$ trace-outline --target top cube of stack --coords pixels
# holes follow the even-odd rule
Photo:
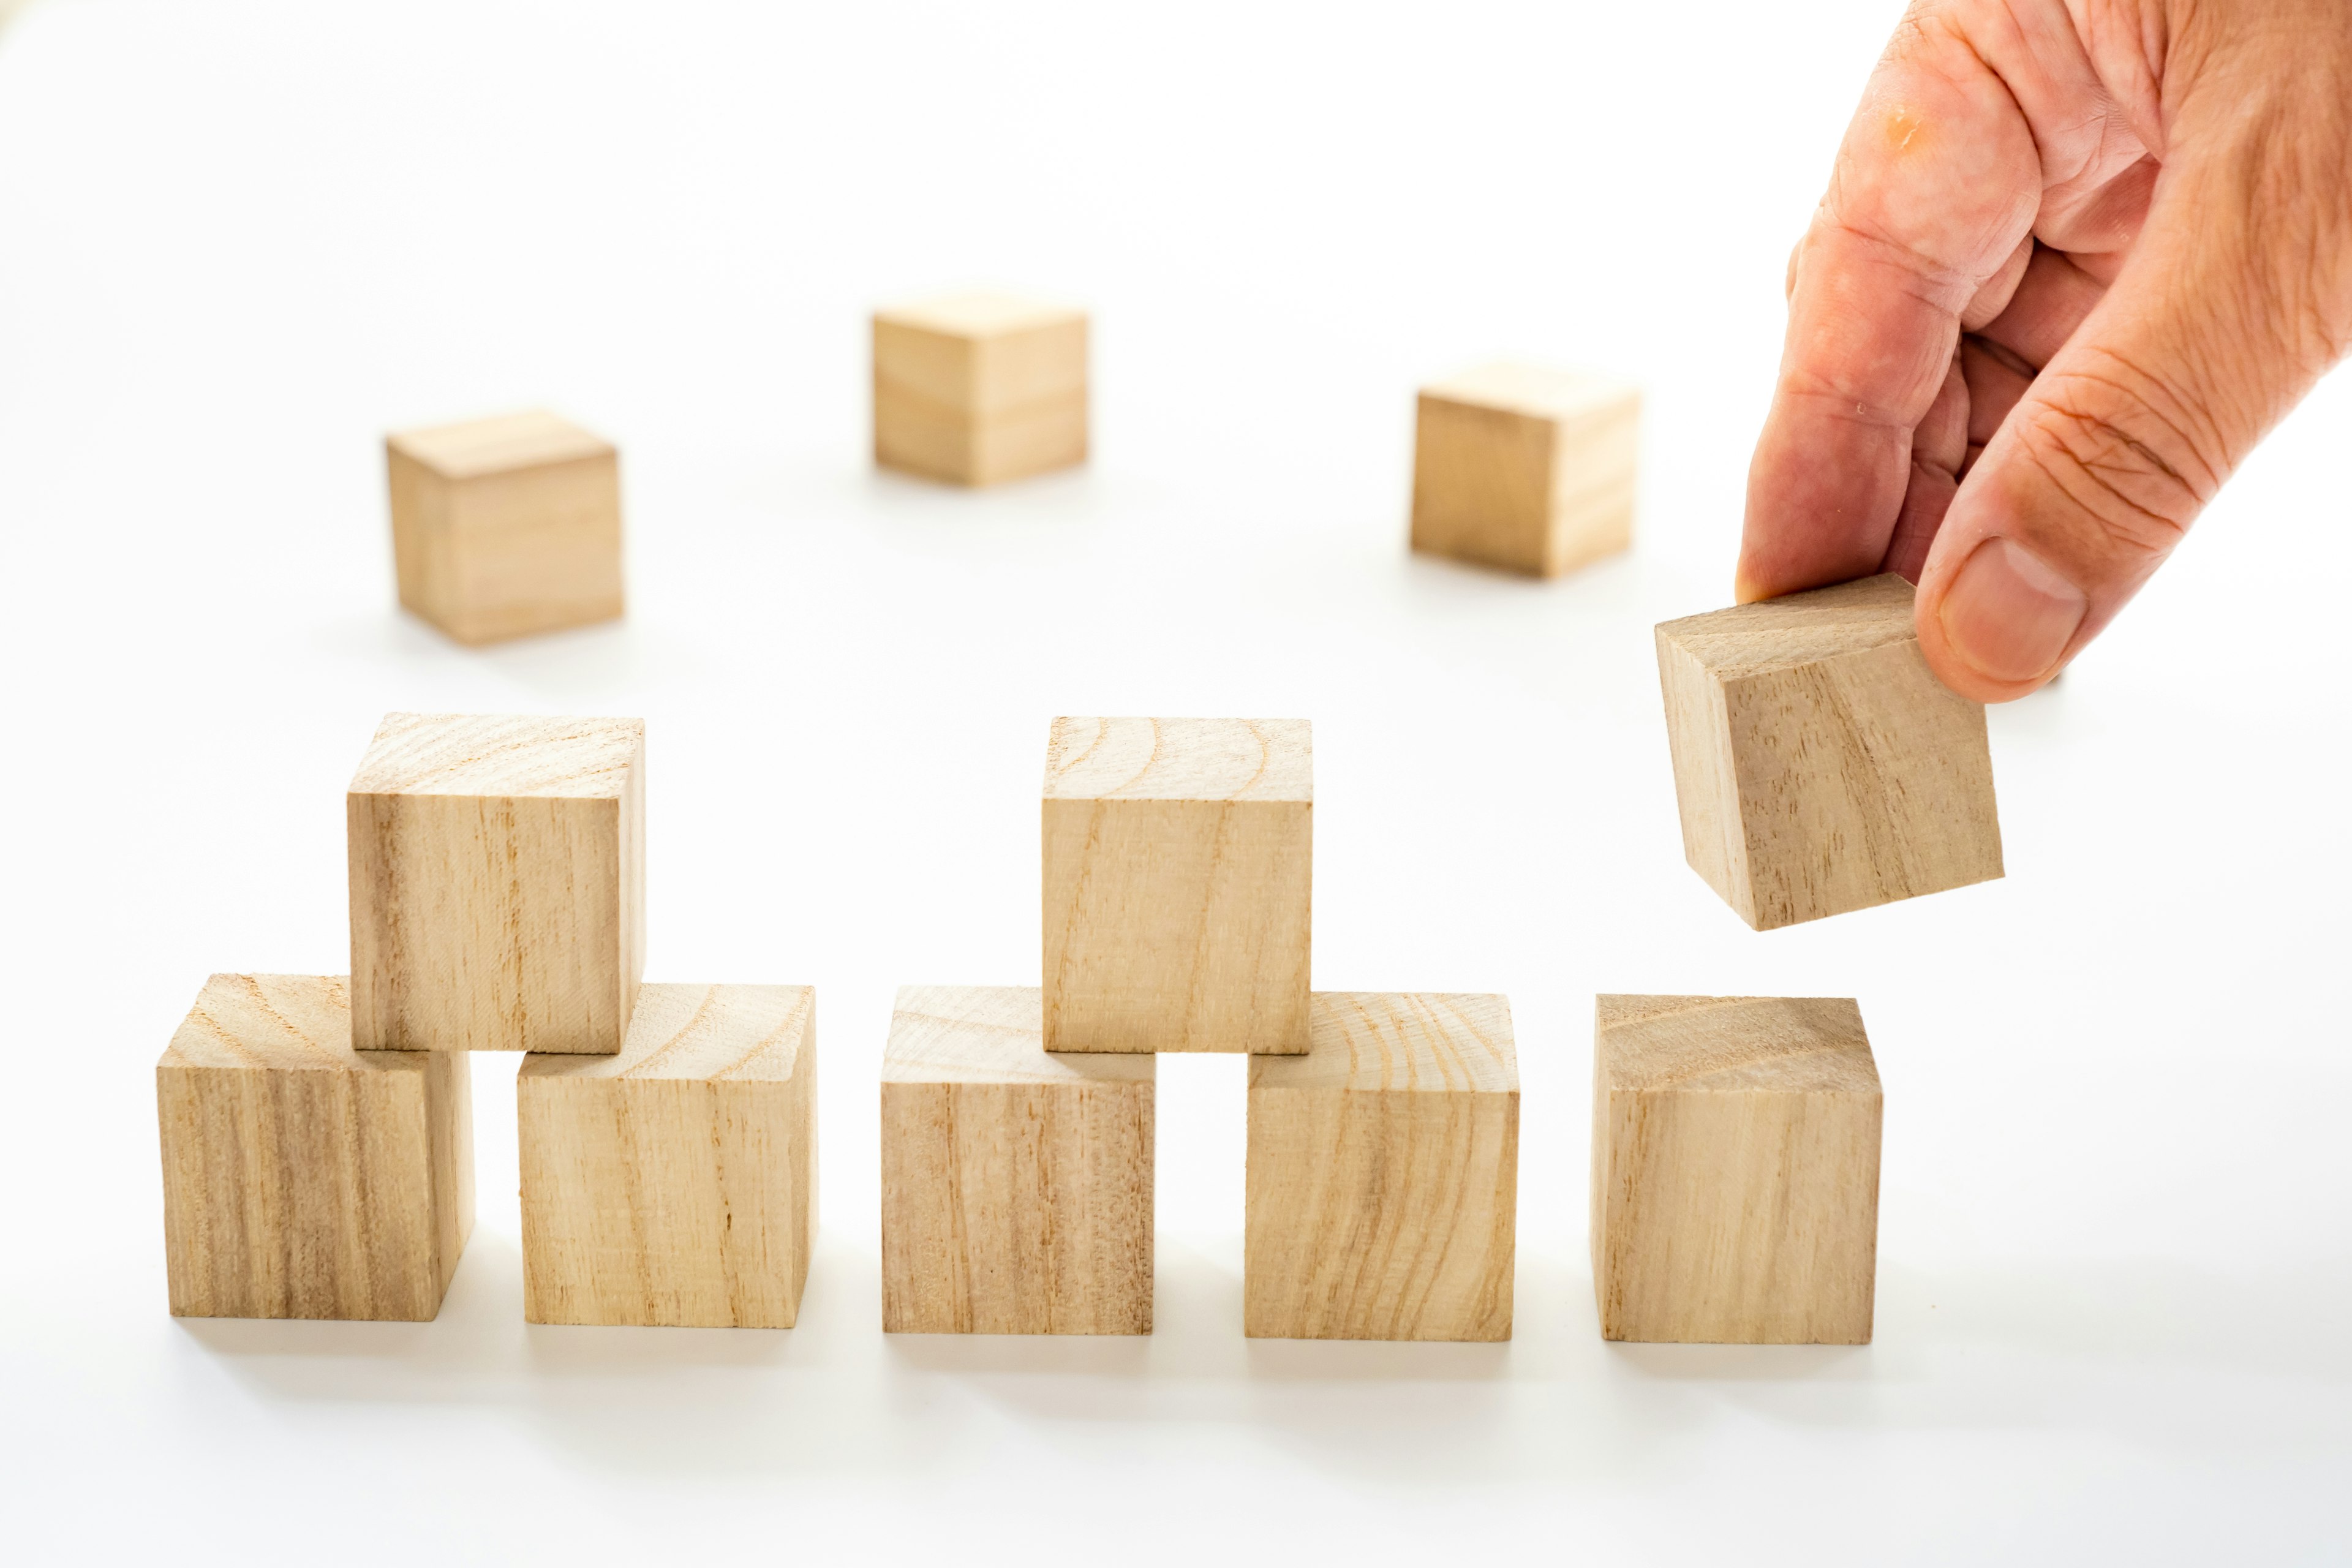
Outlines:
[[[1043,800],[1045,1040],[1048,1051],[1213,1051],[1293,1054],[1307,1051],[1312,839],[1311,728],[1305,720],[1058,719],[1053,727]]]
[[[624,613],[618,458],[613,445],[547,412],[533,412],[391,435],[385,443],[400,603],[462,643],[478,644],[608,620]]]
[[[1083,462],[1087,451],[1087,320],[1082,311],[998,293],[972,291],[877,311],[873,318],[874,438],[877,464],[972,487],[993,484]]]
[[[1419,395],[1412,525],[1413,549],[1536,575],[1554,576],[1628,547],[1635,500],[1640,399],[1635,388],[1608,378],[1500,362],[1425,386]]]

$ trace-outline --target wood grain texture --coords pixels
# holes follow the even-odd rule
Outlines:
[[[971,291],[877,311],[872,320],[875,459],[883,466],[964,485],[991,485],[1080,463],[1087,452],[1087,321],[1078,310],[997,293]]]
[[[1602,1335],[1611,1340],[1758,1343],[1864,1343],[1872,1338],[1882,1092],[1858,1007],[1852,999],[1601,995],[1597,1002],[1591,1237]]]
[[[622,1051],[615,1057],[526,1056],[518,1080],[526,1318],[537,1323],[789,1328],[795,1322],[813,1243],[816,1168],[814,995],[810,986],[646,984]]]
[[[1149,1056],[1051,1056],[1043,1048],[1041,994],[1034,988],[905,986],[898,994],[881,1084],[884,1329],[890,1332],[1140,1334],[1152,1329],[1155,1058]]]
[[[2001,877],[2003,868],[1984,710],[1936,680],[1917,648],[1910,584],[1890,574],[1666,623],[1655,633],[1687,860],[1752,928],[1769,929]]]
[[[1252,1058],[1248,1098],[1244,1300],[1244,1332],[1253,1337],[1464,1341],[1505,1341],[1513,1331],[1518,1086],[1508,1002],[1497,994],[1317,993],[1313,1000],[1313,1047],[1307,1056]]]
[[[474,1194],[468,1063],[455,1056],[352,1051],[347,985],[341,977],[222,974],[210,977],[156,1067],[170,1310],[182,1316],[423,1321],[434,1319],[472,1227]]]
[[[1046,1046],[1056,1052],[1213,1051],[1295,1054],[1307,1049],[1312,856],[1312,734],[1306,720],[1059,719],[1053,725],[1043,798],[1044,955]]]
[[[617,455],[612,445],[546,412],[532,412],[394,434],[385,439],[399,602],[460,642],[475,645],[614,619],[624,613],[621,516]]]
[[[1635,507],[1641,395],[1630,385],[1603,377],[1500,362],[1423,387],[1418,401],[1411,541],[1413,549],[1539,576],[1558,575],[1629,547]]]
[[[636,719],[397,714],[386,716],[351,784],[347,800],[354,1041],[363,1049],[505,1050],[607,1054],[620,1051],[644,967],[644,724]]]

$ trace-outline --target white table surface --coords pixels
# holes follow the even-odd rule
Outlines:
[[[8,1005],[0,1305],[0,1553],[19,1562],[925,1561],[2323,1562],[2352,1553],[2352,1143],[2347,1143],[2345,651],[2352,383],[2340,375],[2277,432],[2145,596],[2055,690],[1991,715],[2008,880],[1757,936],[1682,865],[1648,627],[1726,601],[1746,461],[1778,352],[1782,267],[1895,4],[1360,7],[315,5],[38,3],[0,32],[0,664],[7,683],[0,913]],[[166,1313],[152,1065],[207,972],[345,968],[343,783],[390,708],[643,714],[650,743],[650,979],[814,983],[822,1039],[822,1236],[795,1331],[534,1329],[521,1321],[510,1059],[475,1058],[480,1217],[438,1321],[415,1325],[176,1321]],[[1525,1083],[1517,1338],[1496,1347],[1246,1342],[1239,1331],[1244,1062],[1162,1059],[1156,1334],[1138,1342],[887,1338],[878,1331],[876,1068],[897,984],[1037,980],[1036,781],[1055,712],[1304,714],[1318,726],[1317,984],[1508,993]],[[1598,1340],[1585,1251],[1591,1010],[1596,991],[1856,994],[1887,1090],[1876,1342],[1864,1349],[1612,1346]],[[394,611],[379,439],[385,429],[546,403],[622,445],[633,605],[625,624],[473,653]],[[1409,558],[1402,547],[1414,384],[1498,353],[1622,370],[1649,389],[1641,538],[1633,555],[1547,586]],[[975,495],[874,474],[866,459],[864,312],[877,300],[974,279],[1062,293],[1096,310],[1097,457],[1085,471]]]

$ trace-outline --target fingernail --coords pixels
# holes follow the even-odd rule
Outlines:
[[[1957,655],[1981,673],[1998,681],[2024,681],[2042,677],[2055,666],[2087,612],[2087,596],[2034,554],[2004,537],[1986,539],[1965,562],[1944,598],[1938,614],[1946,635]]]

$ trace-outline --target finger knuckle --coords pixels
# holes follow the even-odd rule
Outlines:
[[[2035,390],[2041,416],[2022,423],[2023,452],[2051,484],[2075,503],[2119,552],[2158,558],[2176,545],[2219,485],[2221,468],[2211,450],[2210,437],[2156,375],[2111,358],[2039,377]]]

